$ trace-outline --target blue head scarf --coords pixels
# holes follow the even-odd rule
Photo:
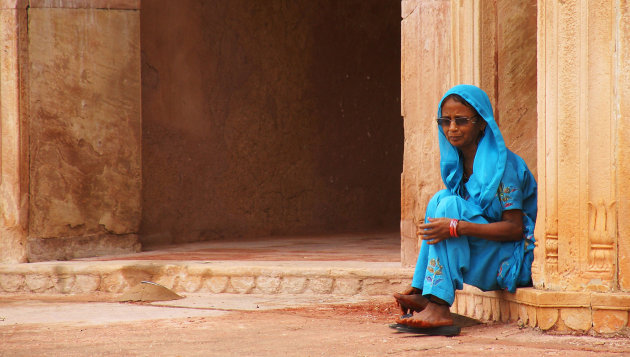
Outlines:
[[[490,207],[494,199],[505,170],[507,157],[507,150],[502,135],[494,118],[492,106],[486,93],[478,87],[471,85],[457,85],[445,93],[438,106],[438,117],[440,117],[442,105],[446,97],[452,94],[457,94],[469,103],[486,122],[487,126],[478,146],[473,166],[473,173],[466,185],[466,190],[473,200],[485,211]],[[463,159],[457,148],[450,144],[444,133],[443,129],[439,126],[439,143],[441,158],[440,163],[442,179],[447,189],[454,194],[458,194],[463,184]]]

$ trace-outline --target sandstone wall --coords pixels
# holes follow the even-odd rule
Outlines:
[[[496,27],[497,59],[496,68],[497,72],[495,113],[507,146],[514,152],[523,158],[536,178],[537,176],[537,103],[536,97],[537,75],[536,65],[537,53],[537,23],[536,0],[525,0],[509,1],[503,0],[496,2],[497,23]]]
[[[356,230],[395,229],[399,218],[399,194],[403,136],[399,107],[400,14],[398,1],[251,1],[151,0],[142,3],[143,211],[141,231],[143,243],[151,244],[253,236]]]
[[[29,236],[43,238],[77,236],[107,232],[115,234],[137,233],[141,210],[140,203],[141,175],[140,152],[141,130],[140,116],[139,45],[139,19],[135,11],[103,11],[87,9],[30,8],[29,13],[29,34],[31,119],[30,132],[31,207],[29,221]]]
[[[43,4],[41,8],[33,7],[29,10],[30,102],[30,175],[29,260],[60,259],[125,251],[134,244],[140,221],[141,163],[140,83],[139,20],[137,11],[84,9],[50,8]]]
[[[5,50],[0,61],[2,81],[1,120],[2,129],[1,196],[2,226],[0,230],[0,260],[7,262],[50,260],[135,251],[140,248],[137,234],[140,221],[141,162],[139,10],[136,0],[64,1],[31,0],[1,3],[2,46]]]
[[[14,263],[27,261],[26,242],[28,230],[29,183],[28,168],[28,53],[25,44],[27,40],[27,18],[26,6],[21,7],[14,4],[2,4],[0,6],[0,44],[3,50],[0,60],[0,126],[0,135],[1,139],[0,152],[0,171],[1,175],[0,186],[0,262]]]

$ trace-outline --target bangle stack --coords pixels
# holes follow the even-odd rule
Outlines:
[[[459,220],[455,219],[451,219],[450,223],[450,227],[449,229],[451,237],[453,237],[458,238],[459,236],[457,232],[457,227]]]

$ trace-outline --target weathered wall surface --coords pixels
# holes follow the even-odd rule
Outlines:
[[[536,45],[537,23],[536,0],[512,0],[484,1],[452,0],[453,8],[457,11],[452,14],[453,22],[452,30],[453,58],[451,81],[453,85],[463,83],[474,84],[485,90],[492,102],[496,119],[502,132],[507,147],[523,158],[532,172],[537,176],[536,153],[537,127],[536,104],[536,60],[537,50]]]
[[[143,243],[164,243],[251,236],[354,230],[395,229],[399,218],[399,195],[402,148],[402,124],[399,112],[400,17],[398,1],[249,1],[151,0],[142,3],[143,149],[143,221],[141,229]]]
[[[133,40],[139,29],[138,17],[130,11],[101,11],[89,9],[30,9],[29,14],[29,52],[31,60],[31,129],[30,133],[31,197],[30,236],[41,237],[71,236],[105,232],[120,234],[137,231],[140,217],[140,143],[141,139],[139,70],[138,43]]]
[[[536,69],[537,49],[536,33],[537,23],[536,0],[502,0],[496,2],[497,25],[496,29],[497,57],[496,67],[497,71],[495,113],[506,144],[508,148],[523,158],[536,178],[537,174],[537,106],[536,97],[537,73]]]
[[[29,259],[34,260],[79,257],[84,246],[87,255],[104,254],[111,238],[113,252],[120,248],[124,251],[138,239],[132,236],[138,231],[141,214],[141,155],[139,18],[138,11],[53,8],[42,2],[41,7],[31,7],[28,11],[28,53],[30,60],[29,93],[30,100],[29,147],[30,160]],[[86,237],[94,235],[93,246]],[[79,237],[76,242],[66,238]]]

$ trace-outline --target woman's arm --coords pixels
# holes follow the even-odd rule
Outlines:
[[[472,236],[493,241],[517,241],[523,238],[523,214],[522,210],[507,210],[502,212],[502,221],[485,224],[481,224],[463,221],[459,221],[457,228],[458,235]],[[451,238],[449,229],[451,218],[429,218],[429,222],[417,226],[417,233],[418,237],[424,240],[429,244],[435,244],[443,240]]]

